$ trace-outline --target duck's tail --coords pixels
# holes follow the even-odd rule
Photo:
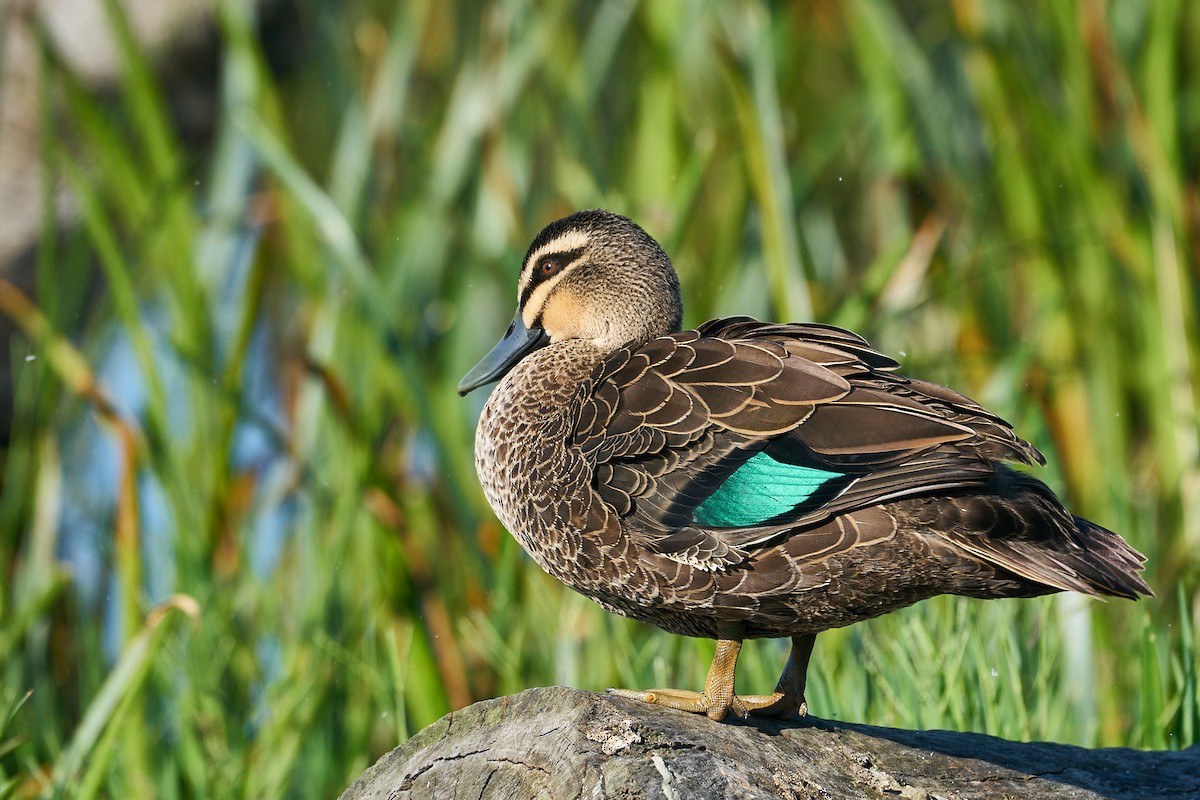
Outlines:
[[[1115,533],[1067,511],[1051,490],[1040,480],[1000,465],[994,478],[981,493],[962,496],[938,507],[941,536],[974,557],[1006,570],[1047,591],[1074,591],[1093,596],[1112,596],[1135,599],[1140,595],[1153,596],[1152,590],[1141,577],[1146,558]]]
[[[1076,559],[1075,569],[1095,590],[1096,594],[1113,596],[1136,600],[1139,595],[1154,596],[1153,592],[1141,576],[1146,558],[1117,534],[1084,518],[1072,516],[1078,532],[1077,540],[1083,547],[1086,555]]]

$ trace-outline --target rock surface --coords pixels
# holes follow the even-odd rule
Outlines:
[[[446,716],[379,760],[342,794],[342,800],[421,798],[656,798],[683,800],[714,798],[904,798],[940,800],[1016,798],[1200,798],[1200,745],[1181,752],[1145,752],[1118,748],[1094,750],[1049,743],[1018,743],[983,735],[937,731],[919,732],[811,719],[783,722],[715,723],[701,716],[655,708],[620,698],[562,688],[544,688],[479,703]]]

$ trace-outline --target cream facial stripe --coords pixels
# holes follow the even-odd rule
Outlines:
[[[526,327],[532,328],[537,324],[543,312],[546,301],[557,285],[574,267],[583,258],[580,257],[553,276],[535,287],[526,300],[521,310],[522,318],[525,323]]]
[[[530,255],[523,267],[518,286],[518,298],[523,297],[528,287],[534,278],[536,267],[545,256],[560,253],[583,249],[590,242],[590,236],[585,232],[578,230],[568,230],[540,247]]]
[[[539,323],[549,296],[560,281],[583,260],[585,248],[590,239],[586,233],[572,230],[559,236],[537,249],[530,257],[524,266],[519,284],[518,304],[526,327],[533,327]],[[538,266],[547,259],[554,259],[558,265],[557,272],[546,278],[539,274]]]

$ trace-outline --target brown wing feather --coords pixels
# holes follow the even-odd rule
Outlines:
[[[638,544],[651,551],[709,569],[722,569],[785,542],[795,560],[827,558],[826,539],[850,548],[858,539],[845,533],[853,518],[837,522],[835,518],[898,498],[985,483],[992,475],[991,455],[1025,461],[1041,458],[1031,446],[1016,437],[1004,421],[956,392],[895,374],[898,364],[852,333],[828,326],[763,324],[746,317],[706,322],[700,329],[657,338],[641,346],[622,348],[601,364],[593,378],[593,390],[579,411],[575,443],[596,461],[595,489],[626,521]],[[691,513],[731,472],[719,468],[767,447],[796,448],[816,466],[853,473],[854,480],[826,503],[773,526],[714,528],[694,524]]]

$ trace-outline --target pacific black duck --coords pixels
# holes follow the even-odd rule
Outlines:
[[[899,364],[851,332],[820,324],[771,324],[740,317],[708,321],[695,330],[680,331],[682,312],[677,275],[667,255],[643,229],[623,216],[592,209],[548,224],[529,247],[518,280],[518,308],[505,336],[459,384],[460,395],[499,379],[477,425],[476,466],[485,494],[502,522],[544,570],[607,609],[676,633],[718,640],[703,692],[613,690],[619,694],[720,719],[727,713],[803,714],[806,671],[816,633],[867,619],[942,593],[984,598],[1027,597],[1065,590],[1130,598],[1151,592],[1139,574],[1145,559],[1118,535],[1068,512],[1046,485],[1003,462],[1044,463],[1042,455],[999,417],[949,388],[899,375]],[[733,671],[744,638],[792,637],[791,656],[773,695],[736,696]]]

